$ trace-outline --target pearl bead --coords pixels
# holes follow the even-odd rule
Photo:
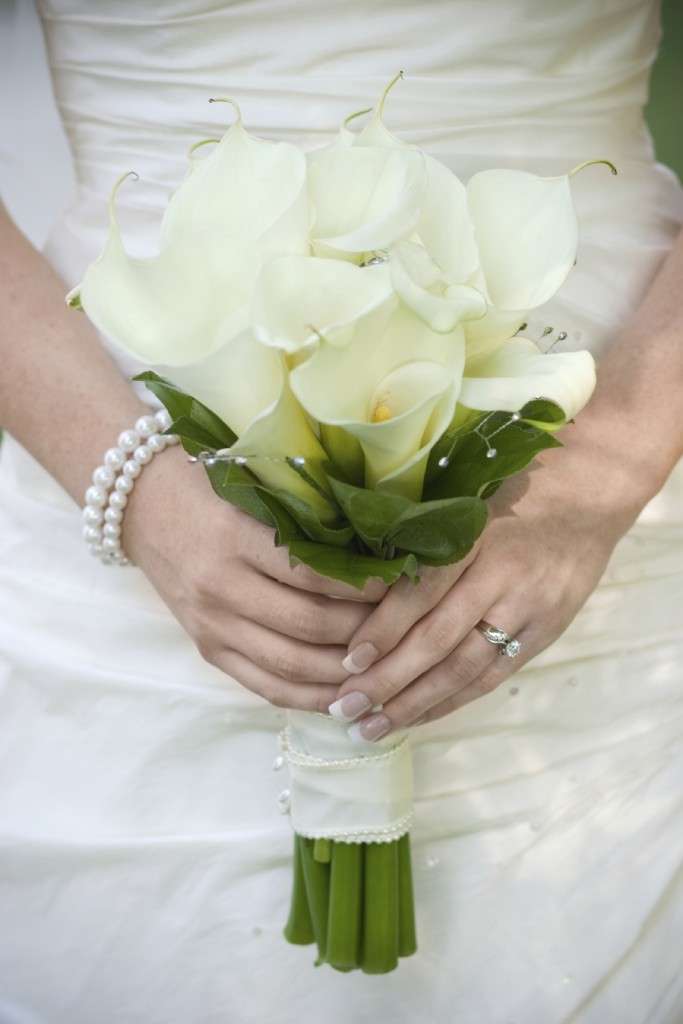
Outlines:
[[[128,500],[127,495],[115,490],[109,499],[110,507],[115,509],[122,510],[126,507]]]
[[[147,441],[147,447],[155,454],[157,454],[164,450],[167,444],[166,439],[162,434],[154,433]]]
[[[106,488],[110,488],[114,483],[116,476],[114,469],[105,465],[100,465],[94,472],[92,478],[94,484]]]
[[[99,542],[101,538],[100,530],[97,527],[86,525],[83,530],[83,537],[87,544],[91,544]]]
[[[134,430],[125,430],[120,435],[118,439],[118,445],[125,453],[133,452],[140,443],[140,435]]]
[[[106,505],[108,496],[106,491],[100,486],[92,485],[87,490],[85,496],[85,501],[87,505],[98,507],[103,507]]]
[[[112,553],[118,551],[119,547],[120,547],[118,539],[107,537],[102,542],[102,547],[103,551]]]
[[[133,480],[139,476],[142,468],[140,464],[133,459],[129,459],[124,463],[122,471],[123,475]]]
[[[116,523],[106,523],[102,530],[103,537],[117,539],[121,534],[121,526]]]
[[[139,435],[141,439],[145,439],[149,437],[157,431],[157,426],[156,417],[153,415],[144,415],[137,420],[135,424],[135,430]]]
[[[107,450],[103,460],[105,465],[115,470],[119,470],[121,469],[126,458],[125,452],[119,447],[115,447]]]
[[[141,445],[135,448],[134,454],[134,458],[139,464],[144,465],[150,462],[154,454],[148,445]]]
[[[90,545],[90,553],[94,556],[101,557],[102,553],[102,547],[100,543]]]
[[[167,445],[170,446],[177,445],[180,441],[180,437],[177,435],[164,435],[166,439]]]
[[[155,415],[155,419],[157,424],[157,428],[162,431],[168,429],[172,423],[172,419],[167,409],[164,408],[158,411]]]
[[[108,523],[120,524],[123,517],[122,511],[116,508],[108,507],[104,512],[104,520]]]
[[[96,526],[101,523],[106,514],[99,508],[92,506],[86,506],[83,511],[83,522],[89,526]]]
[[[115,486],[115,491],[122,494],[130,494],[134,486],[134,481],[127,476],[121,475],[117,480]]]

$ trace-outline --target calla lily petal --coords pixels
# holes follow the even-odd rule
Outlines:
[[[460,328],[448,335],[432,332],[402,304],[389,303],[360,322],[351,341],[342,349],[323,343],[309,360],[290,373],[292,389],[307,412],[322,423],[343,429],[359,441],[365,456],[367,486],[381,486],[391,477],[393,489],[401,490],[400,474],[425,455],[438,435],[428,436],[435,412],[447,394],[449,408],[455,404],[464,362],[464,339]],[[423,465],[412,475],[408,485],[414,495],[419,495]]]
[[[287,251],[308,252],[307,236],[309,220],[306,198],[306,162],[304,154],[294,145],[260,139],[248,134],[239,116],[206,158],[191,161],[185,180],[171,198],[163,218],[161,231],[162,247],[171,242],[185,242],[187,237],[220,235],[243,243],[267,239],[269,253]]]
[[[110,232],[101,256],[87,269],[79,290],[80,302],[95,326],[142,362],[177,366],[203,359],[245,327],[254,280],[265,258],[287,252],[309,252],[305,157],[294,147],[251,138],[238,121],[204,159],[192,160],[188,177],[171,198],[162,222],[162,245],[158,256],[150,259],[134,259],[125,252],[114,209],[116,185],[110,203]]]
[[[418,150],[399,150],[355,145],[320,151],[309,162],[309,191],[315,214],[313,241],[315,251],[322,255],[333,255],[337,252],[358,254],[388,247],[411,234],[418,220],[425,178],[424,157]]]
[[[431,258],[424,247],[412,242],[403,241],[392,248],[390,262],[392,283],[396,292],[409,307],[433,330],[440,333],[450,332],[463,320],[483,317],[486,311],[486,303],[482,294],[475,289],[466,285],[451,285],[446,282],[440,269]]]
[[[298,256],[287,256],[272,260],[263,269],[257,281],[252,304],[252,327],[256,338],[264,344],[281,348],[290,353],[317,341],[322,333],[330,343],[344,343],[353,331],[354,322],[387,300],[392,291],[388,268],[383,265],[361,268],[344,261]]]
[[[594,389],[596,377],[593,357],[588,351],[544,353],[529,339],[518,337],[508,341],[492,355],[467,365],[459,400],[464,407],[485,411],[490,410],[517,411],[534,398],[543,398],[552,401],[561,407],[568,419],[573,418],[587,403]]]
[[[545,178],[517,170],[487,170],[474,175],[467,186],[469,212],[474,226],[481,264],[491,303],[501,310],[528,310],[543,304],[556,292],[564,281],[576,258],[578,231],[577,220],[572,200],[568,176]]]
[[[321,467],[327,456],[289,386],[283,354],[256,341],[249,331],[244,331],[221,349],[201,362],[181,367],[159,367],[159,372],[214,411],[239,436],[231,451],[248,457],[248,467],[266,484],[275,488],[283,488],[305,500],[325,519],[335,518],[332,507],[285,462],[287,458],[304,457],[311,475],[325,482]]]
[[[467,190],[454,173],[447,167],[429,155],[426,159],[427,181],[417,231],[424,246],[451,283],[465,283],[479,266],[479,256],[468,207]]]

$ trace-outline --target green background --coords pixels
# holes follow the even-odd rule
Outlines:
[[[671,166],[683,180],[683,0],[664,0],[662,7],[663,36],[657,61],[652,72],[650,101],[646,110],[648,122],[654,138],[658,160]]]

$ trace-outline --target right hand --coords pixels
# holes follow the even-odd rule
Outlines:
[[[342,666],[349,641],[387,590],[379,581],[371,581],[362,592],[348,585],[322,577],[305,566],[290,567],[286,547],[275,548],[273,531],[216,496],[202,467],[189,465],[181,446],[166,450],[145,468],[132,493],[124,516],[122,542],[125,552],[140,567],[196,645],[202,657],[275,706],[325,712],[348,674]]]

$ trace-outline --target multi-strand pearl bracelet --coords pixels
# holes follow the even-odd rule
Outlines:
[[[131,562],[124,554],[121,543],[121,526],[128,499],[143,468],[154,456],[179,440],[177,436],[161,433],[171,425],[171,417],[164,408],[155,413],[142,416],[137,420],[133,429],[124,430],[119,436],[117,446],[108,449],[104,456],[102,464],[95,469],[91,484],[85,494],[83,513],[83,536],[92,554],[98,556],[106,565],[127,565]]]

